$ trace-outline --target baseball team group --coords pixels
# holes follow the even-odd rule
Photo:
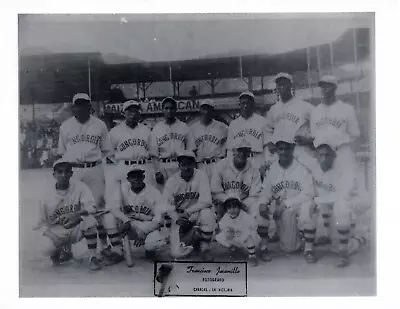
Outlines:
[[[186,259],[198,255],[204,262],[215,259],[214,246],[220,246],[231,255],[245,254],[250,265],[255,266],[271,260],[271,238],[275,237],[281,250],[288,254],[303,251],[306,264],[319,262],[314,247],[319,244],[330,245],[337,256],[337,267],[349,266],[351,256],[366,242],[366,238],[357,226],[357,210],[364,205],[362,197],[364,190],[357,178],[357,168],[353,147],[360,134],[357,118],[353,107],[337,98],[336,93],[338,82],[334,76],[324,76],[318,81],[323,101],[316,106],[295,97],[293,77],[286,73],[279,73],[275,78],[279,99],[263,117],[255,112],[255,99],[252,92],[244,92],[239,96],[240,116],[227,125],[215,120],[215,103],[209,98],[200,103],[201,119],[189,126],[177,118],[177,102],[170,96],[162,101],[164,117],[152,130],[140,123],[141,113],[140,104],[132,99],[124,103],[123,110],[125,121],[108,131],[106,124],[91,113],[91,99],[86,93],[77,93],[72,100],[73,116],[61,124],[58,145],[59,159],[53,165],[54,184],[46,190],[40,202],[40,217],[34,229],[45,241],[42,251],[56,266],[73,258],[72,245],[85,239],[90,258],[90,270],[94,271],[124,261],[131,247],[143,248],[146,258],[154,261],[161,251],[167,251],[171,259]],[[317,226],[321,231],[316,238]]]

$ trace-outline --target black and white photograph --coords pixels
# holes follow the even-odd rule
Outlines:
[[[187,296],[244,297],[377,296],[375,174],[375,13],[269,13],[225,14],[18,14],[19,178],[19,297],[183,297]]]

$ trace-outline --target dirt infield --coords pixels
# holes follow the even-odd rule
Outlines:
[[[90,273],[87,267],[88,262],[85,253],[85,243],[80,243],[74,247],[76,260],[67,265],[52,267],[50,261],[40,255],[41,237],[31,231],[36,219],[37,203],[41,196],[52,183],[51,169],[21,171],[20,177],[20,297],[45,297],[102,296],[106,297],[115,296],[153,296],[153,264],[141,258],[144,252],[137,252],[138,259],[135,267],[129,269],[123,264],[112,266],[95,273]],[[345,269],[338,269],[334,267],[335,256],[325,249],[318,249],[319,261],[316,265],[306,264],[301,254],[288,256],[282,255],[276,255],[270,263],[261,263],[257,268],[248,268],[248,286],[249,296],[353,296],[372,295],[376,294],[375,264],[375,247],[368,246],[363,248],[358,254],[353,257],[351,266]]]

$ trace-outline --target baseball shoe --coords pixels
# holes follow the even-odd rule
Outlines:
[[[205,250],[200,253],[201,262],[202,261],[210,262],[213,261],[213,257],[210,251],[211,250]]]
[[[341,251],[343,252],[339,252],[339,261],[337,265],[338,268],[344,268],[350,265],[350,259],[347,251]]]
[[[59,261],[60,263],[64,263],[69,261],[73,259],[73,255],[72,252],[69,252],[65,250],[62,250],[59,255]]]
[[[272,257],[268,249],[266,248],[260,251],[260,259],[263,261],[268,262],[272,260]]]
[[[103,257],[107,258],[111,258],[112,257],[112,253],[113,253],[111,249],[111,246],[107,246],[107,247],[100,251],[100,255]]]
[[[91,271],[97,271],[101,269],[101,264],[100,260],[96,257],[91,257],[90,259],[90,263],[89,267]]]
[[[315,244],[320,246],[325,245],[330,245],[332,243],[332,239],[327,235],[324,235],[316,239]]]
[[[280,241],[279,235],[276,233],[270,237],[269,240],[270,243],[275,243]]]
[[[187,246],[183,243],[181,243],[177,251],[175,252],[171,252],[171,256],[175,259],[180,259],[184,258],[188,256],[192,253],[193,249],[193,247],[191,246]]]
[[[249,261],[250,266],[254,267],[258,266],[258,261],[256,257],[249,257],[248,263]]]
[[[308,250],[304,252],[304,256],[306,261],[308,262],[306,263],[312,264],[317,262],[317,259],[313,251],[309,250]]]
[[[156,251],[150,251],[146,250],[145,253],[145,259],[147,260],[154,261],[156,258]]]

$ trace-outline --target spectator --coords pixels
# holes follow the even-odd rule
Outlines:
[[[194,98],[196,98],[198,94],[198,93],[195,86],[192,86],[192,88],[189,92],[189,95]]]

